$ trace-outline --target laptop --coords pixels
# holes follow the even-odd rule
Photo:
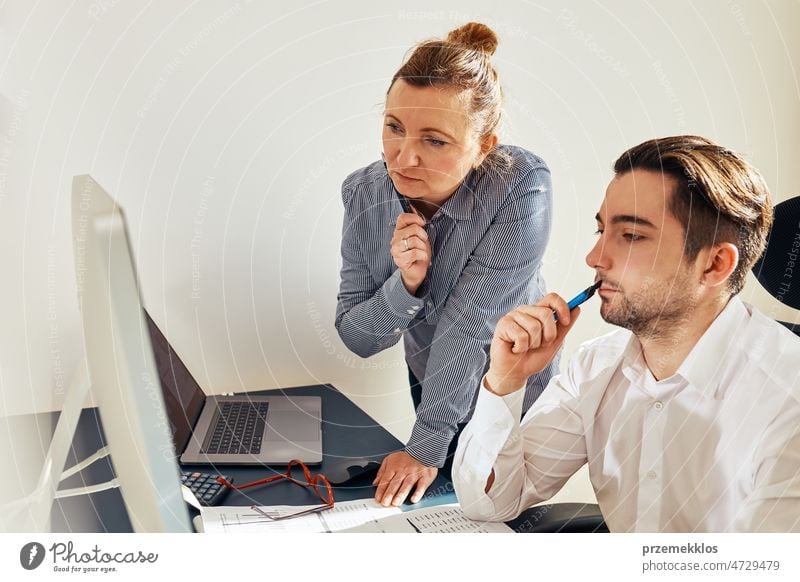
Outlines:
[[[206,396],[205,394],[147,312],[143,310],[147,324],[175,446],[181,464],[247,465],[264,464],[285,464],[294,459],[313,465],[322,463],[321,396]]]

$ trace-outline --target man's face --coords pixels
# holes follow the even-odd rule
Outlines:
[[[599,239],[586,258],[587,264],[596,270],[596,280],[604,280],[598,292],[602,302],[601,315],[605,321],[628,329],[641,336],[657,336],[669,331],[689,317],[697,303],[700,288],[696,262],[689,264],[684,254],[684,227],[669,211],[669,201],[676,184],[673,178],[654,171],[636,170],[616,176],[609,184],[604,201],[596,217]]]

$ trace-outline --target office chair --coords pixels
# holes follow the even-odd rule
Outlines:
[[[774,219],[765,252],[752,268],[752,272],[763,287],[777,300],[794,309],[800,309],[800,195],[777,204],[774,209]],[[799,336],[800,336],[800,324],[778,321]]]
[[[518,533],[608,533],[609,531],[597,504],[571,503],[555,503],[535,506],[524,511],[514,520],[507,522],[508,526]]]

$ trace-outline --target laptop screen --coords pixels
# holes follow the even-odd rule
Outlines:
[[[143,309],[147,324],[166,407],[167,413],[171,427],[175,446],[178,457],[183,452],[190,437],[194,426],[202,410],[206,398],[205,394],[149,315],[147,311]]]

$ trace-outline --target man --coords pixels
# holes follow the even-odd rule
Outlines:
[[[599,239],[586,260],[600,282],[601,316],[622,329],[583,344],[571,359],[565,372],[554,378],[520,424],[521,403],[527,379],[548,364],[580,314],[580,307],[570,312],[563,298],[551,293],[535,306],[522,306],[504,316],[497,325],[490,349],[490,368],[484,378],[473,417],[463,433],[456,454],[453,475],[456,492],[467,516],[487,520],[509,520],[533,504],[550,499],[585,462],[602,512],[610,531],[800,531],[800,339],[737,297],[748,271],[763,251],[773,217],[768,188],[758,172],[736,154],[703,138],[683,136],[648,141],[627,151],[615,162],[615,173],[597,217]]]

